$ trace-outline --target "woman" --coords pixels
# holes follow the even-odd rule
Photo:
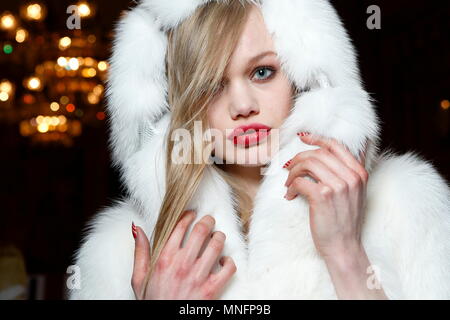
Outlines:
[[[353,48],[333,8],[324,0],[274,1],[169,1],[145,0],[121,19],[113,53],[108,95],[114,165],[120,168],[128,193],[128,197],[101,212],[91,221],[89,232],[74,259],[80,271],[81,286],[70,291],[71,299],[361,299],[450,298],[450,192],[448,186],[431,165],[411,153],[399,156],[378,152],[379,126],[370,98],[362,87]],[[253,132],[242,135],[246,128],[253,128]]]

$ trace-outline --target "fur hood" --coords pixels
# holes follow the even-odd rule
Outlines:
[[[372,100],[363,87],[359,72],[355,50],[336,12],[327,0],[260,0],[260,5],[266,25],[272,36],[283,70],[298,87],[310,89],[297,99],[291,112],[280,129],[280,150],[269,164],[256,197],[247,242],[243,239],[228,185],[212,170],[207,169],[199,188],[186,209],[197,210],[196,221],[206,214],[212,214],[216,220],[215,230],[223,231],[227,236],[223,253],[232,257],[237,265],[237,271],[223,292],[221,299],[337,299],[336,294],[324,262],[316,252],[310,232],[308,202],[301,196],[290,202],[282,197],[287,189],[283,186],[288,173],[281,166],[298,152],[318,148],[301,143],[296,133],[304,130],[343,142],[355,156],[368,144],[366,167],[369,173],[365,218],[362,239],[369,259],[379,275],[385,293],[390,299],[423,298],[450,299],[450,191],[446,182],[430,164],[413,153],[395,155],[391,152],[380,153],[378,147],[380,126]],[[166,98],[167,84],[165,73],[166,31],[187,17],[199,6],[211,0],[143,0],[124,15],[117,25],[107,89],[111,149],[113,153],[113,165],[119,169],[128,194],[112,206],[101,210],[87,225],[82,243],[74,256],[74,264],[79,266],[80,286],[69,291],[70,299],[134,299],[131,283],[134,249],[134,242],[131,232],[131,220],[143,228],[148,236],[152,233],[165,190],[165,135],[169,126],[170,114]]]

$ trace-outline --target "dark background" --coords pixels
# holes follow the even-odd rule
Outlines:
[[[432,162],[443,176],[450,182],[450,109],[441,109],[441,100],[450,99],[449,84],[449,53],[450,7],[449,2],[426,1],[365,1],[333,0],[333,4],[337,9],[357,49],[362,76],[367,90],[376,100],[377,110],[382,122],[382,149],[391,148],[400,153],[413,150]],[[87,220],[122,194],[118,173],[111,168],[110,153],[107,147],[107,121],[94,125],[84,125],[82,136],[75,138],[73,146],[67,147],[56,145],[34,145],[19,133],[18,124],[0,118],[1,176],[0,202],[2,206],[0,216],[0,241],[11,243],[21,250],[24,256],[28,275],[43,275],[46,284],[43,298],[58,299],[63,298],[64,274],[71,263],[74,250],[79,247],[81,232]],[[98,60],[107,59],[110,53],[113,26],[122,11],[134,5],[132,1],[116,1],[97,0],[89,2],[96,5],[96,14],[94,18],[83,20],[81,28],[95,34],[103,47],[95,53]],[[43,2],[48,10],[47,17],[37,32],[58,32],[62,36],[72,34],[65,24],[67,17],[65,10],[74,1],[48,0]],[[27,71],[23,65],[9,63],[3,52],[0,52],[0,79],[7,78],[19,84]],[[381,7],[381,30],[370,30],[366,27],[367,7],[375,3]],[[6,10],[16,13],[24,2],[2,0],[0,7],[0,13]]]

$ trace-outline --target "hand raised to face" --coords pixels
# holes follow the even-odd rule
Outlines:
[[[360,155],[361,161],[357,160],[345,146],[333,139],[327,139],[301,132],[298,137],[305,143],[319,146],[319,149],[300,152],[284,165],[289,172],[285,185],[287,189],[285,197],[289,202],[299,194],[307,197],[310,207],[310,225],[313,238],[316,248],[322,256],[327,257],[350,247],[357,247],[361,245],[361,229],[363,210],[366,194],[366,188],[368,180],[368,174],[365,168],[365,151]],[[312,177],[316,182],[305,179],[306,175]]]

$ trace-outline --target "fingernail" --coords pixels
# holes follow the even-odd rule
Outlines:
[[[285,199],[289,201],[294,199],[296,196],[297,195],[292,196],[288,196],[287,192],[285,195]]]
[[[289,166],[291,162],[291,160],[287,161],[284,165],[283,168],[285,168]]]
[[[300,132],[298,133],[297,134],[297,135],[302,137],[310,134],[308,133],[310,132]]]
[[[135,227],[133,220],[132,222],[132,234],[135,240],[137,236],[137,230],[136,225]]]

